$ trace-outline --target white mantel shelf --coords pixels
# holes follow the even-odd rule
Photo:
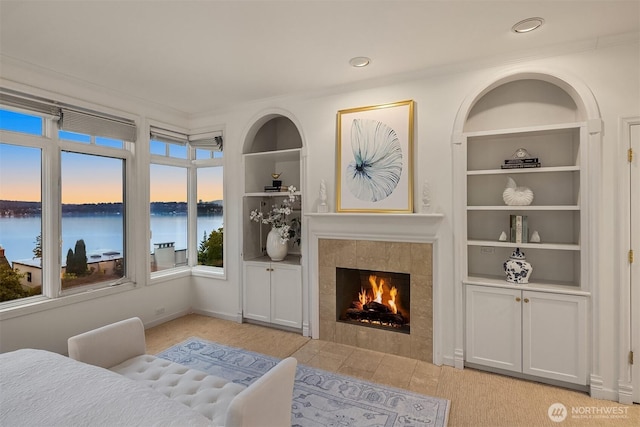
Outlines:
[[[404,219],[408,218],[423,219],[428,219],[439,220],[444,218],[444,214],[438,213],[432,213],[428,214],[422,213],[408,213],[404,214],[396,213],[345,213],[328,212],[330,213],[306,213],[305,216],[314,217],[321,217],[334,218],[341,217],[378,218],[383,219],[400,218]]]
[[[433,242],[437,237],[438,231],[444,219],[444,214],[438,213],[409,213],[405,214],[383,213],[308,213],[304,215],[308,222],[308,230],[312,235],[327,237],[347,237],[366,236],[385,240],[402,241],[428,241]]]

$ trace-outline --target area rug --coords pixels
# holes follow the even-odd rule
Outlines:
[[[293,394],[292,413],[292,426],[309,427],[329,426],[342,427],[393,427],[446,426],[450,402],[444,399],[436,398],[328,372],[298,364]],[[191,338],[157,355],[160,357],[244,385],[250,384],[279,362],[277,358],[222,345],[197,338]]]

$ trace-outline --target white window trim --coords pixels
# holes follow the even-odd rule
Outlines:
[[[149,284],[159,283],[184,276],[184,270],[188,269],[190,274],[197,277],[203,277],[219,279],[226,279],[227,271],[227,258],[226,251],[223,251],[223,268],[217,267],[197,265],[197,255],[199,240],[197,233],[197,169],[205,167],[223,167],[223,201],[226,196],[226,188],[224,154],[222,158],[196,159],[196,149],[208,149],[202,146],[193,146],[187,142],[187,159],[172,157],[165,155],[149,154],[149,169],[152,164],[168,166],[183,167],[187,169],[187,265],[150,273],[148,268]],[[217,134],[224,135],[224,130],[222,126],[208,129],[190,130],[169,125],[151,120],[150,119],[145,132],[148,145],[146,149],[149,153],[151,144],[151,128],[161,129],[181,135],[187,135]],[[223,208],[223,224],[226,223],[227,210]],[[223,247],[227,247],[226,243],[227,233],[223,234]],[[151,265],[151,254],[148,254],[146,266]],[[160,141],[169,145],[170,141]],[[181,145],[178,141],[174,145]]]

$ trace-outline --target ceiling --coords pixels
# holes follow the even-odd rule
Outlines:
[[[67,79],[124,97],[191,115],[209,112],[260,99],[324,91],[450,68],[460,64],[488,60],[511,60],[556,52],[562,47],[583,48],[623,35],[637,38],[640,33],[640,1],[591,1],[569,0],[543,1],[468,1],[296,0],[284,1],[94,0],[72,1],[0,0],[0,60],[43,73]],[[543,17],[547,23],[538,30],[527,34],[515,34],[509,30],[517,21],[534,16]],[[352,68],[347,61],[354,56],[369,56],[373,61],[367,68]]]

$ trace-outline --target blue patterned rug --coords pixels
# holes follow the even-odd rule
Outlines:
[[[292,413],[292,426],[311,427],[327,426],[338,427],[391,427],[446,426],[450,402],[444,399],[436,398],[361,380],[305,366],[298,364],[293,394]],[[160,357],[244,385],[248,385],[278,363],[279,359],[269,356],[222,345],[196,338],[191,338],[157,355]]]

